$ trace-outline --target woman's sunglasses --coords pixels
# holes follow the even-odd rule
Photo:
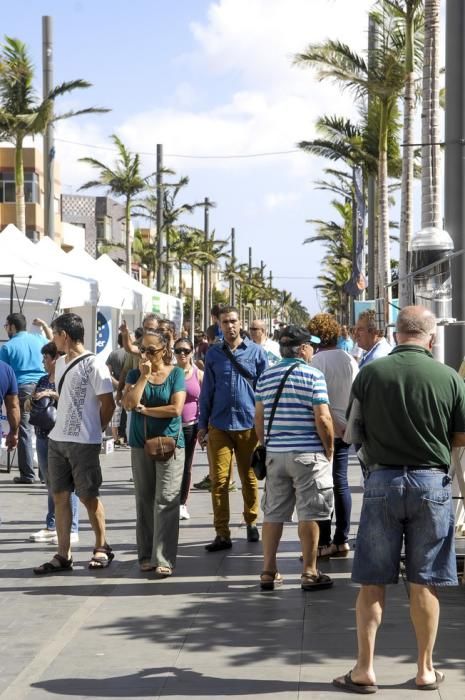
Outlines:
[[[189,354],[193,351],[189,348],[175,348],[174,351],[174,353],[178,355],[183,354]]]
[[[163,347],[159,348],[149,347],[140,346],[140,352],[145,354],[152,355],[156,355],[156,354],[164,349]]]

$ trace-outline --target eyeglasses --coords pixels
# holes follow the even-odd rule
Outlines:
[[[151,347],[147,347],[141,346],[140,348],[140,352],[144,354],[155,355],[164,349],[163,347],[159,348]]]
[[[250,331],[263,331],[264,329],[260,327],[250,327]]]
[[[181,354],[189,354],[193,351],[189,348],[188,348],[182,347],[184,348],[176,348],[174,349],[174,353],[178,355]]]

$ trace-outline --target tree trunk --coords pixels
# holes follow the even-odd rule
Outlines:
[[[126,269],[127,274],[131,275],[132,265],[131,252],[132,254],[131,247],[130,227],[131,213],[131,204],[130,199],[131,198],[127,197],[125,207],[125,218],[126,234],[125,238],[126,258],[125,271]]]
[[[15,183],[16,215],[16,226],[22,233],[26,234],[26,218],[25,205],[24,182],[23,148],[23,141],[22,137],[17,137],[15,147]]]
[[[206,332],[208,325],[208,320],[204,318],[204,302],[203,304],[204,296],[204,281],[203,268],[201,267],[199,268],[200,272],[200,328]]]
[[[178,297],[182,299],[183,294],[182,273],[182,263],[180,259],[178,262]]]
[[[389,315],[389,303],[392,297],[391,287],[389,285],[391,281],[390,250],[389,227],[388,179],[387,158],[388,122],[388,105],[385,100],[381,105],[379,147],[378,185],[379,201],[379,264],[380,290],[380,296],[384,298],[385,302],[385,316],[387,322]]]
[[[422,105],[422,155],[422,203],[421,222],[422,228],[431,227],[442,228],[440,212],[440,184],[439,109],[439,32],[440,0],[425,0],[425,38],[424,45]]]
[[[194,280],[194,267],[195,266],[191,265],[191,298],[190,321],[190,340],[194,345],[194,339],[195,317],[195,303]]]
[[[410,285],[408,280],[402,280],[409,272],[408,259],[408,252],[413,233],[413,180],[414,176],[413,159],[414,152],[412,145],[414,141],[415,93],[414,50],[414,25],[415,9],[412,3],[408,1],[406,11],[405,42],[406,46],[404,99],[403,112],[404,116],[403,123],[402,179],[401,190],[400,235],[399,260],[399,303],[400,309],[411,302],[409,291]]]

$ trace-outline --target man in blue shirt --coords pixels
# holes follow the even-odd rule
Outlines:
[[[244,504],[244,517],[247,527],[247,538],[251,543],[260,540],[256,523],[258,512],[258,487],[256,478],[250,466],[250,458],[257,441],[254,425],[255,415],[255,405],[254,388],[259,377],[268,365],[266,355],[261,347],[240,335],[240,323],[238,310],[230,305],[220,309],[220,321],[225,343],[212,345],[206,354],[204,376],[200,398],[200,410],[198,440],[204,446],[208,432],[208,451],[210,467],[211,489],[216,536],[212,543],[206,546],[207,551],[212,552],[231,548],[229,521],[229,476],[233,452],[236,458],[238,472],[242,485]]]
[[[4,327],[10,340],[3,345],[0,351],[0,359],[11,367],[18,383],[21,418],[19,428],[18,453],[18,465],[21,476],[13,478],[16,484],[29,484],[35,482],[32,442],[33,429],[29,422],[29,411],[25,411],[25,401],[33,394],[37,382],[44,373],[41,350],[47,339],[39,335],[26,332],[26,317],[21,313],[13,313],[8,315]]]
[[[12,450],[17,446],[19,422],[20,422],[20,412],[18,398],[18,388],[16,379],[13,370],[5,363],[0,360],[0,406],[3,402],[5,405],[7,419],[10,429],[5,438],[5,444],[8,450]]]

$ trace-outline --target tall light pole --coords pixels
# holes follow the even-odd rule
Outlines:
[[[463,0],[446,0],[446,60],[445,85],[447,97],[445,115],[445,170],[444,193],[445,219],[444,226],[452,238],[456,252],[465,249],[465,134],[464,130],[465,120],[465,8]],[[458,255],[452,259],[451,264],[453,290],[452,303],[452,316],[459,321],[465,321],[465,255]],[[445,362],[456,369],[459,368],[465,352],[465,325],[445,326]]]
[[[209,302],[210,298],[210,268],[208,262],[204,266],[204,286],[203,293],[204,291],[203,303],[204,313],[203,311],[205,329],[209,326],[210,316],[210,306]],[[205,243],[208,245],[210,233],[209,232],[209,209],[210,205],[209,198],[205,196],[204,203],[204,233]]]
[[[234,276],[235,272],[236,257],[235,256],[235,228],[231,228],[231,264],[232,276],[230,279],[230,302],[232,306],[235,306],[236,300],[236,281]]]
[[[156,212],[157,244],[157,291],[164,291],[165,276],[165,272],[163,260],[164,237],[163,232],[163,179],[162,175],[163,161],[163,146],[157,143],[156,152],[156,162],[157,166],[156,177],[156,191],[157,195]]]
[[[43,150],[44,192],[44,228],[45,234],[54,240],[55,236],[55,218],[54,195],[54,166],[55,152],[53,130],[53,125],[50,120],[44,133]],[[42,54],[43,76],[43,94],[44,100],[53,88],[53,52],[52,19],[50,16],[42,16]]]

